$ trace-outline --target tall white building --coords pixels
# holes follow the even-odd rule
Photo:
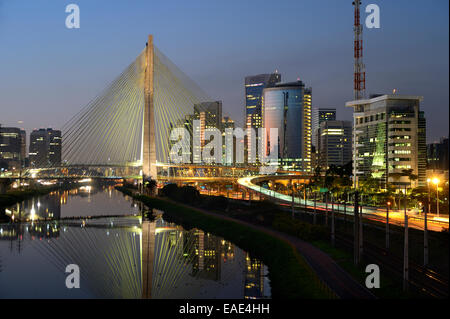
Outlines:
[[[360,182],[370,177],[379,180],[381,187],[385,188],[388,183],[398,189],[411,188],[426,185],[426,130],[424,114],[420,110],[420,103],[424,98],[420,96],[388,95],[375,95],[368,99],[347,102],[345,106],[354,108],[353,141],[353,159],[354,183],[357,188]]]

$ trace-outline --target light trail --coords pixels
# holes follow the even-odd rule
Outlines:
[[[253,191],[278,201],[292,205],[292,196],[279,193],[261,186],[253,183],[253,180],[259,178],[268,176],[254,176],[237,179],[238,184]],[[362,206],[362,212],[366,218],[381,222],[385,222],[386,212],[386,208],[368,207]],[[428,229],[434,231],[441,231],[445,228],[449,228],[449,219],[428,214]],[[389,214],[390,224],[393,224],[404,227],[404,210],[389,210]],[[424,226],[424,217],[415,216],[411,211],[407,211],[409,227],[423,230]],[[346,205],[345,209],[343,203],[334,203],[334,211],[337,212],[348,215],[353,215],[354,205]],[[331,211],[332,206],[329,201],[327,208],[327,204],[316,200],[316,209],[319,211]],[[305,200],[298,197],[294,197],[294,206],[298,206],[305,207]],[[310,209],[314,209],[314,201],[310,200],[306,200],[306,207]],[[280,179],[283,176],[273,176]]]

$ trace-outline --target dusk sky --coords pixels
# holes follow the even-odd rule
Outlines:
[[[293,81],[299,78],[313,89],[313,107],[337,107],[339,119],[351,119],[352,110],[343,106],[353,98],[353,8],[351,0],[206,1],[192,0],[175,1],[75,0],[0,0],[0,125],[24,127],[28,134],[33,128],[46,127],[59,128],[107,86],[144,49],[148,34],[153,34],[156,46],[215,100],[222,100],[224,111],[241,125],[244,117],[244,76],[280,71],[283,81]],[[366,66],[367,93],[390,93],[395,88],[399,94],[424,96],[421,108],[426,114],[428,142],[436,141],[442,136],[448,136],[449,126],[449,0],[373,0],[361,2],[363,7],[371,3],[378,4],[381,10],[381,29],[364,29],[364,62]],[[79,5],[81,13],[81,29],[67,29],[65,7],[71,3]],[[362,22],[367,15],[363,10]]]

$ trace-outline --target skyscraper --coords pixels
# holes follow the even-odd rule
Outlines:
[[[37,167],[60,166],[61,162],[61,154],[62,148],[61,131],[49,128],[45,129],[34,130],[30,135],[29,158],[31,168],[32,167]]]
[[[331,165],[342,166],[348,163],[352,160],[352,125],[350,121],[323,121],[318,131],[320,140],[319,159],[320,166],[327,170]]]
[[[311,88],[306,88],[302,81],[287,83],[279,83],[263,89],[263,125],[268,133],[270,128],[278,128],[278,154],[279,164],[287,168],[298,170],[311,171],[311,102],[312,92]],[[269,139],[267,139],[266,148],[266,155],[270,150]]]
[[[281,74],[275,73],[270,74],[262,74],[251,76],[247,76],[245,79],[246,112],[245,117],[245,122],[246,128],[251,128],[255,129],[256,137],[256,160],[249,159],[249,161],[258,162],[258,152],[259,138],[257,135],[257,129],[262,127],[263,122],[262,109],[262,97],[263,91],[265,87],[271,86],[281,81]],[[251,144],[250,140],[247,140],[247,148],[251,150]]]
[[[194,105],[194,115],[193,120],[199,120],[199,127],[193,127],[193,131],[195,134],[199,134],[201,141],[200,145],[195,145],[193,149],[194,159],[193,157],[194,162],[199,162],[200,159],[196,157],[202,152],[202,148],[209,142],[209,139],[206,139],[206,130],[209,129],[216,128],[221,131],[222,129],[222,101],[214,101],[210,102],[204,102]],[[202,160],[212,161],[212,156],[211,158]]]
[[[22,152],[22,145],[23,131],[18,128],[12,127],[0,127],[0,162],[2,168],[11,169],[17,169],[21,168],[23,164],[25,159]]]
[[[320,142],[318,138],[317,132],[320,127],[320,124],[325,121],[332,121],[336,120],[336,109],[334,108],[313,108],[312,111],[312,144],[315,148],[316,152],[319,152],[319,142]]]
[[[21,142],[21,158],[22,166],[25,167],[26,165],[26,131],[24,130],[20,130]]]
[[[223,157],[223,161],[222,159],[223,164],[227,165],[231,165],[235,163],[236,159],[236,155],[234,151],[230,153],[229,151],[227,155],[226,149],[227,145],[226,146],[227,136],[232,142],[233,151],[235,149],[236,141],[236,137],[234,136],[232,131],[229,131],[235,129],[235,123],[231,118],[227,117],[223,117],[222,124],[222,137]],[[227,129],[231,129],[229,130],[227,131]]]
[[[399,189],[426,185],[426,144],[425,118],[420,110],[420,102],[423,98],[419,96],[385,95],[374,95],[369,99],[347,102],[346,106],[354,108],[353,153],[354,184],[358,187],[358,183],[371,177],[379,181],[381,187],[385,188],[387,183]],[[417,179],[412,177],[417,175]]]
[[[62,141],[61,136],[61,131],[57,130],[49,130],[48,128],[47,132],[48,136],[48,160],[50,164],[52,167],[59,166],[60,166],[61,162]]]
[[[449,170],[449,138],[441,138],[440,143],[431,143],[427,145],[427,168],[434,170]]]

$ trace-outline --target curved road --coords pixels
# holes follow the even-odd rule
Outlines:
[[[253,180],[262,176],[253,176],[251,177],[240,178],[237,182],[241,186],[268,197],[270,197],[279,202],[283,202],[289,205],[292,205],[292,196],[279,193],[275,191],[267,189],[253,183]],[[433,214],[428,214],[428,219],[427,226],[428,230],[436,231],[440,232],[444,229],[449,227],[449,221],[448,217],[438,217]],[[385,222],[386,210],[385,208],[366,207],[362,206],[362,212],[365,218],[372,219],[381,222]],[[389,213],[389,223],[404,227],[404,214],[403,210],[393,210],[391,209]],[[416,216],[409,211],[408,213],[409,227],[424,230],[424,218],[420,216]],[[327,210],[331,211],[331,203],[327,204],[317,201],[315,206],[313,200],[306,200],[306,204],[309,209],[316,207],[317,211],[322,212]],[[347,204],[345,210],[342,205],[335,203],[334,206],[334,211],[347,214],[348,215],[353,215],[354,206]],[[294,197],[294,205],[302,207],[305,205],[305,201],[298,197]],[[276,177],[284,177],[281,175]]]

